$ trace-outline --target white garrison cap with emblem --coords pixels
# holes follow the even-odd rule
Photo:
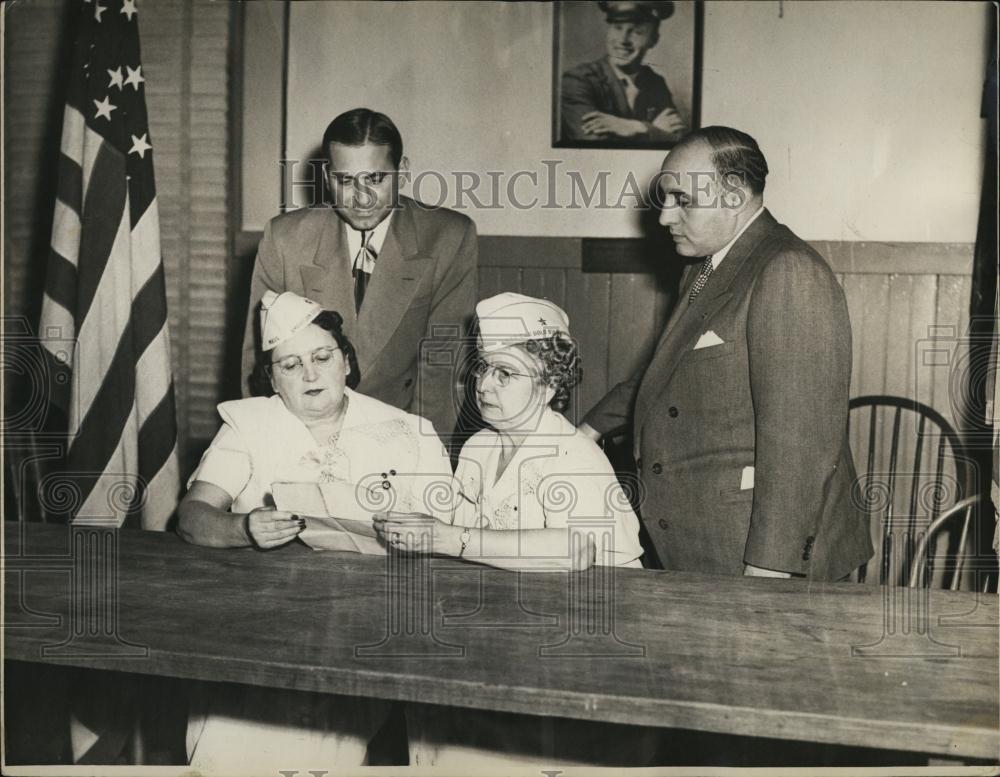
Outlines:
[[[569,334],[569,320],[566,312],[550,301],[511,292],[505,292],[481,301],[476,305],[476,312],[479,323],[478,345],[480,350],[493,350],[529,340],[545,338],[557,333]]]
[[[261,302],[261,339],[263,351],[268,351],[305,329],[323,310],[318,303],[289,291],[279,293],[269,290],[264,293]]]

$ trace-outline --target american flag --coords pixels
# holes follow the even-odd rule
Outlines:
[[[68,517],[76,523],[122,526],[126,519],[148,529],[164,529],[177,504],[179,488],[176,424],[164,278],[153,167],[154,152],[148,125],[135,0],[81,0],[63,123],[56,202],[39,336],[51,362],[51,400],[68,418],[68,451],[61,476],[73,495]]]

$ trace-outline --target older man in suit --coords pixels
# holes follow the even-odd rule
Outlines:
[[[657,185],[662,198],[661,224],[669,228],[679,256],[699,259],[683,273],[680,297],[647,367],[614,389],[587,415],[581,428],[597,437],[633,420],[635,454],[646,497],[640,511],[664,568],[736,575],[801,576],[830,581],[843,578],[873,554],[867,519],[851,498],[856,474],[847,438],[851,350],[851,331],[845,297],[825,259],[774,218],[762,205],[767,164],[754,138],[728,127],[708,127],[688,135],[664,160]]]
[[[323,148],[328,157],[327,176],[334,207],[308,208],[277,216],[267,226],[259,248],[253,275],[243,349],[243,376],[246,381],[254,365],[256,312],[265,290],[296,292],[342,314],[345,330],[356,348],[361,379],[358,391],[429,419],[444,439],[453,433],[456,423],[455,378],[465,326],[475,307],[477,282],[477,234],[470,218],[445,208],[430,208],[398,194],[398,176],[408,168],[401,137],[390,117],[361,107],[336,117],[324,133]]]

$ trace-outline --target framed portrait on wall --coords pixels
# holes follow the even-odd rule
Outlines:
[[[699,126],[703,21],[703,3],[699,0],[597,0],[579,1],[556,2],[554,23],[552,140],[555,148],[587,148],[670,149],[682,135]]]

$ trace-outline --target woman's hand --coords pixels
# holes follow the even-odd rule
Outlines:
[[[373,515],[373,526],[380,539],[390,547],[400,551],[413,553],[457,555],[459,546],[458,537],[461,532],[461,527],[455,527],[429,515],[417,513],[384,512]]]
[[[261,507],[252,511],[246,516],[245,523],[246,531],[254,545],[262,549],[268,549],[280,546],[290,541],[303,531],[306,525],[305,519],[286,511],[282,511],[269,507]]]

